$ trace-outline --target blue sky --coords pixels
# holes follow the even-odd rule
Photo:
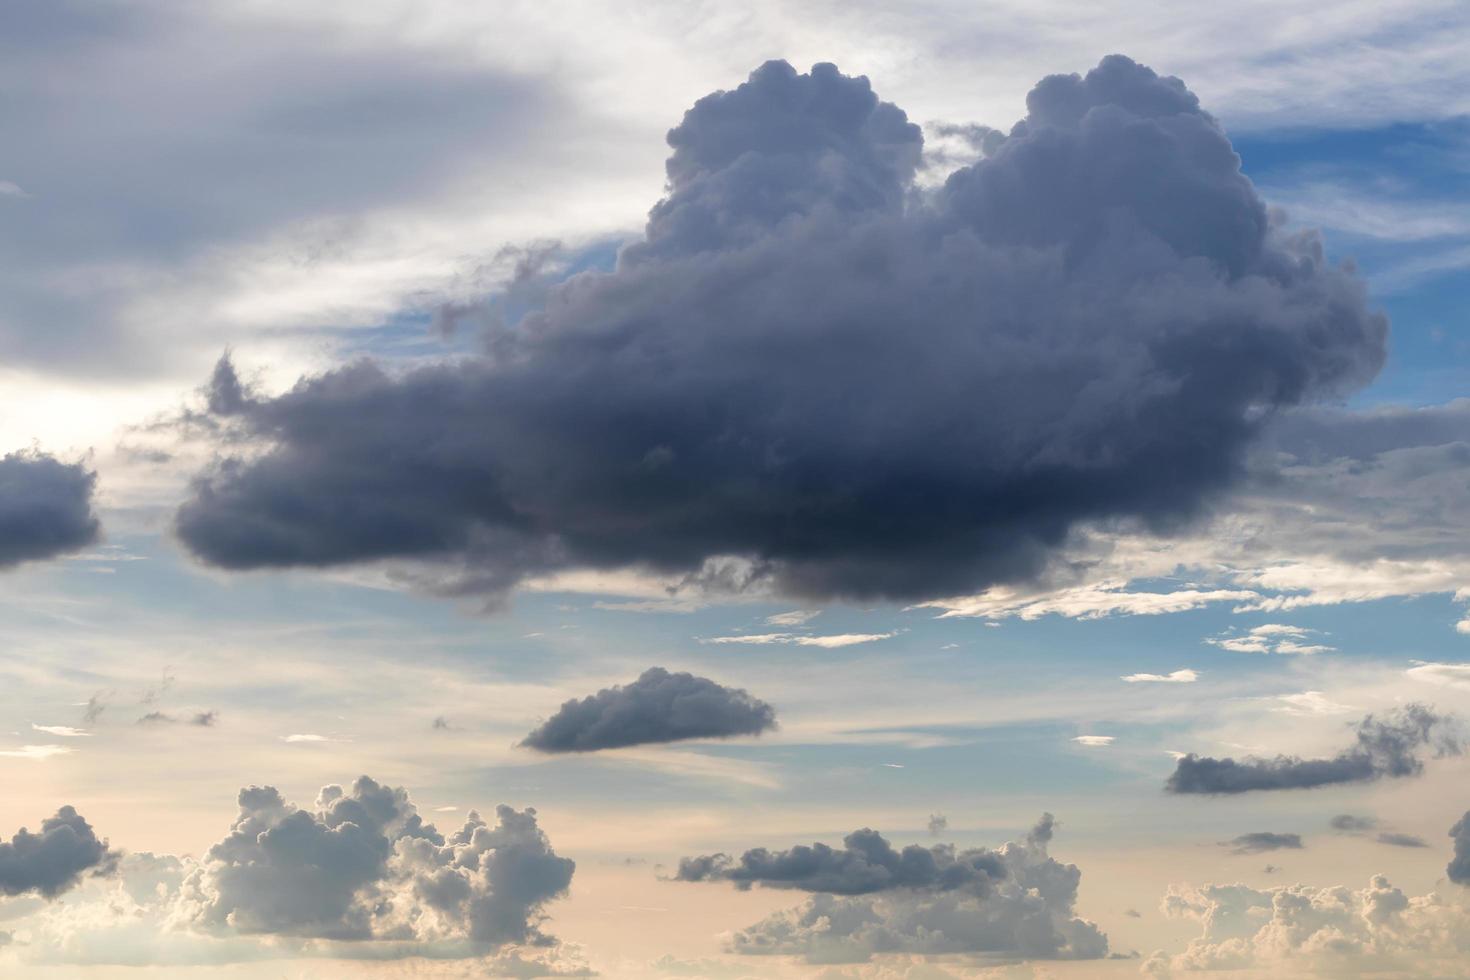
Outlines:
[[[796,980],[948,980],[979,977],[1465,975],[1470,927],[1465,728],[1470,712],[1470,339],[1463,317],[1470,295],[1470,21],[1458,4],[1222,4],[1208,11],[1014,4],[642,4],[616,18],[597,4],[219,3],[19,3],[1,15],[0,255],[0,778],[0,968],[8,976],[792,978]],[[862,827],[963,879],[924,880],[843,838]],[[545,722],[578,728],[592,751],[541,752],[520,743]],[[998,143],[958,135],[971,123],[1010,135]],[[775,726],[740,722],[754,703]]]

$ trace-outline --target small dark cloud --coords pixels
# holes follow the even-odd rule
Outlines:
[[[1364,833],[1375,829],[1379,822],[1374,818],[1357,816],[1349,814],[1340,814],[1331,818],[1329,824],[1332,829],[1345,833]]]
[[[200,560],[225,569],[324,567],[404,559],[406,580],[444,594],[501,597],[528,577],[566,568],[635,568],[684,578],[692,589],[761,589],[799,597],[919,600],[1039,578],[1077,524],[1114,519],[1166,532],[1183,526],[1244,475],[1246,455],[1278,412],[1341,396],[1373,378],[1384,360],[1387,320],[1370,308],[1362,280],[1328,260],[1320,239],[1274,225],[1222,127],[1181,81],[1113,55],[1085,75],[1050,75],[1030,92],[1026,115],[986,157],[954,171],[934,194],[915,194],[924,138],[901,109],[827,63],[802,74],[784,62],[767,62],[738,87],[701,98],[670,133],[666,196],[652,207],[643,238],[624,247],[613,270],[572,275],[513,327],[490,330],[488,354],[453,357],[399,372],[365,360],[301,380],[279,397],[249,389],[223,360],[207,392],[212,419],[230,432],[176,514],[178,536]]]
[[[108,707],[108,700],[114,692],[110,691],[95,692],[83,706],[83,722],[89,726],[95,724]]]
[[[1280,871],[1281,868],[1272,864],[1267,864],[1262,869],[1263,874],[1274,874]]]
[[[97,475],[81,463],[64,463],[50,455],[36,451],[23,451],[0,456],[0,570],[22,563],[52,558],[79,550],[97,541],[101,525],[92,509]]]
[[[154,711],[144,715],[137,720],[137,724],[144,725],[178,724],[183,723],[197,727],[212,727],[217,724],[219,716],[217,711],[212,710],[193,714],[186,718],[181,718],[175,715],[161,711]]]
[[[75,886],[85,874],[109,874],[119,857],[105,839],[99,839],[88,822],[72,806],[62,806],[53,817],[43,820],[39,834],[23,828],[7,842],[0,840],[0,895],[11,896],[33,893],[46,898],[53,898]]]
[[[1420,837],[1406,833],[1392,832],[1383,832],[1378,834],[1376,840],[1380,843],[1393,846],[1411,848],[1426,848],[1430,845]]]
[[[938,836],[948,829],[948,820],[946,816],[942,814],[932,814],[929,818],[927,825],[928,832],[932,836]]]
[[[652,667],[630,684],[605,689],[580,700],[567,700],[555,714],[519,744],[545,752],[584,752],[610,748],[702,738],[725,738],[742,735],[756,735],[776,727],[774,708],[740,689],[726,687],[714,681],[682,672],[673,674],[661,667]]]
[[[1295,833],[1251,832],[1237,837],[1227,842],[1222,842],[1221,846],[1230,847],[1233,854],[1253,854],[1284,849],[1300,849],[1304,847],[1301,837]]]
[[[1308,759],[1283,755],[1273,758],[1219,759],[1191,754],[1181,757],[1165,786],[1168,792],[1184,794],[1231,794],[1267,790],[1300,789],[1418,775],[1424,766],[1417,756],[1418,750],[1431,745],[1439,755],[1458,755],[1463,750],[1458,735],[1450,728],[1450,717],[1437,714],[1427,705],[1413,703],[1394,710],[1381,719],[1369,714],[1356,725],[1356,744],[1329,759]]]
[[[1142,916],[1140,912],[1132,907],[1124,911],[1124,915],[1131,918],[1141,918]]]
[[[444,731],[451,730],[452,726],[447,717],[441,715],[434,718],[431,724],[432,730],[439,731]]]

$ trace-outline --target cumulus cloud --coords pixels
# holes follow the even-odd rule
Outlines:
[[[1177,970],[1236,970],[1265,967],[1273,975],[1319,975],[1332,977],[1363,973],[1388,976],[1459,976],[1465,954],[1470,951],[1470,911],[1433,893],[1410,897],[1378,874],[1360,891],[1341,886],[1322,888],[1297,883],[1261,890],[1241,884],[1211,884],[1200,887],[1170,886],[1161,908],[1169,918],[1199,921],[1202,933],[1166,964]]]
[[[392,371],[366,360],[307,379],[275,398],[241,386],[227,361],[214,378],[211,412],[255,451],[232,450],[198,477],[176,520],[179,536],[202,561],[233,569],[409,560],[408,580],[445,592],[501,594],[529,576],[570,568],[629,568],[696,577],[715,559],[740,555],[755,582],[790,596],[925,599],[1035,578],[1078,522],[1122,518],[1161,532],[1176,527],[1239,475],[1244,453],[1276,411],[1349,391],[1372,377],[1383,361],[1386,321],[1368,309],[1361,281],[1327,262],[1318,239],[1274,227],[1222,129],[1183,84],[1115,55],[1085,75],[1051,75],[1032,89],[1025,116],[992,152],[925,194],[915,190],[923,136],[901,111],[829,64],[802,75],[781,61],[765,64],[736,89],[701,98],[669,136],[668,195],[652,209],[644,237],[624,248],[613,271],[575,275],[516,326],[489,331],[489,356]]]
[[[1307,788],[1418,775],[1424,767],[1417,754],[1420,749],[1431,745],[1440,755],[1460,754],[1462,747],[1456,732],[1450,727],[1451,719],[1422,704],[1414,703],[1395,709],[1380,719],[1370,714],[1356,724],[1356,743],[1331,758],[1307,759],[1282,754],[1270,759],[1250,757],[1245,759],[1203,757],[1190,753],[1178,759],[1175,770],[1165,785],[1168,792],[1184,794],[1235,794],[1252,791]]]
[[[1252,832],[1237,837],[1228,842],[1223,842],[1221,846],[1230,847],[1233,854],[1253,854],[1284,849],[1300,849],[1304,847],[1300,835],[1292,833],[1260,832]]]
[[[730,950],[743,954],[801,955],[813,963],[863,962],[879,953],[987,953],[1034,958],[1097,958],[1107,955],[1107,939],[1093,924],[1073,915],[1080,870],[1050,858],[1046,850],[1055,825],[1048,813],[1022,843],[1009,843],[997,850],[910,845],[899,851],[872,830],[850,834],[840,850],[820,844],[775,852],[756,848],[735,861],[722,854],[681,860],[677,878],[692,881],[726,880],[747,888],[755,884],[818,892],[800,906],[774,915],[730,937]]]
[[[63,806],[52,816],[42,821],[39,834],[22,828],[8,842],[0,841],[0,895],[14,896],[32,893],[52,899],[78,884],[84,875],[110,873],[119,857],[105,839],[99,839],[90,824],[71,806]]]
[[[557,713],[523,739],[522,745],[548,753],[581,752],[636,745],[705,738],[727,738],[742,735],[757,735],[776,727],[775,708],[740,689],[726,687],[714,681],[685,672],[672,673],[661,667],[652,667],[630,684],[606,688],[586,698],[567,700]]]
[[[447,836],[422,821],[406,792],[361,776],[351,787],[325,786],[311,811],[292,806],[273,787],[249,787],[239,794],[240,811],[229,835],[211,848],[181,884],[175,918],[195,928],[214,932],[323,938],[336,940],[467,941],[483,948],[552,942],[539,928],[545,904],[567,893],[574,869],[573,861],[557,856],[537,824],[535,811],[498,807],[494,826],[472,811],[461,829]]]
[[[80,549],[98,540],[100,526],[92,508],[96,474],[81,463],[64,463],[52,456],[34,451],[8,453],[0,458],[0,570],[26,562],[51,558]]]

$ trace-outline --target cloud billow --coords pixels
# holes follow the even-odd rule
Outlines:
[[[65,463],[45,453],[29,451],[6,454],[0,458],[0,569],[31,561],[53,558],[83,548],[97,540],[100,526],[92,505],[97,475],[80,463]]]
[[[585,752],[644,744],[664,743],[689,739],[720,738],[758,734],[776,727],[774,708],[743,690],[726,687],[714,681],[684,672],[672,673],[661,667],[653,667],[629,684],[602,689],[594,695],[565,702],[557,713],[523,739],[521,745],[547,753]]]
[[[38,834],[23,828],[8,841],[0,841],[0,896],[14,896],[33,893],[46,898],[53,898],[74,887],[88,874],[106,874],[115,866],[118,856],[105,839],[99,839],[90,824],[71,806],[63,806],[51,817],[44,820]]]
[[[425,586],[454,593],[502,594],[527,577],[565,568],[636,568],[691,577],[731,556],[747,562],[751,579],[790,596],[923,599],[1036,577],[1078,521],[1125,518],[1159,531],[1179,525],[1238,476],[1245,451],[1277,410],[1342,394],[1373,378],[1383,361],[1387,322],[1368,308],[1362,281],[1325,261],[1320,241],[1273,225],[1222,129],[1181,82],[1114,55],[1086,74],[1048,76],[1028,96],[1028,113],[989,154],[928,193],[915,186],[923,136],[901,110],[828,64],[801,75],[783,61],[764,64],[740,87],[701,98],[669,136],[668,195],[652,209],[644,238],[625,247],[614,270],[574,275],[518,324],[491,329],[487,355],[397,370],[364,360],[303,380],[276,398],[240,387],[228,361],[214,378],[216,418],[263,451],[226,457],[198,476],[175,521],[182,540],[204,562],[231,570],[409,560],[434,564]]]
[[[511,944],[549,945],[554,941],[539,930],[545,904],[567,893],[575,866],[571,860],[557,856],[537,824],[535,810],[498,806],[494,826],[472,811],[461,829],[447,836],[423,821],[404,789],[386,786],[364,776],[348,788],[325,786],[311,811],[289,804],[275,788],[254,786],[240,790],[238,817],[228,836],[212,847],[180,886],[174,917],[201,931],[305,937],[336,940],[467,941],[483,949]]]
[[[1300,835],[1292,833],[1262,832],[1251,832],[1237,837],[1221,845],[1231,847],[1231,852],[1239,855],[1254,854],[1284,849],[1303,849],[1304,845]]]
[[[1191,753],[1180,758],[1166,784],[1167,791],[1178,794],[1236,794],[1254,791],[1301,789],[1418,775],[1424,767],[1416,753],[1431,744],[1440,755],[1457,755],[1463,750],[1457,735],[1449,729],[1450,719],[1421,704],[1413,703],[1396,710],[1383,719],[1368,715],[1356,725],[1357,743],[1330,758],[1310,759],[1281,755],[1271,759],[1251,758],[1242,759],[1203,757]],[[1332,825],[1340,829],[1358,829],[1349,819]]]

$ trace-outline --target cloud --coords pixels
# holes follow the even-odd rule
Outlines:
[[[0,570],[25,562],[48,559],[84,548],[99,539],[100,524],[92,509],[96,475],[82,463],[64,463],[52,456],[34,450],[6,454],[0,458]]]
[[[183,722],[196,727],[212,727],[217,724],[219,716],[218,711],[212,711],[198,712],[184,719],[162,711],[154,711],[141,716],[136,723],[142,725],[162,725],[177,724]],[[285,741],[299,741],[318,740],[318,737],[304,736],[286,736]]]
[[[764,618],[767,625],[791,628],[803,625],[819,615],[819,611],[805,610],[797,610],[776,614]]]
[[[31,723],[32,730],[59,737],[91,737],[92,733],[84,730],[68,726],[42,725]]]
[[[1221,846],[1230,847],[1233,854],[1253,854],[1283,849],[1300,849],[1304,847],[1300,835],[1289,833],[1263,832],[1252,832],[1237,837],[1228,842],[1224,842]]]
[[[630,684],[602,689],[594,695],[565,702],[557,713],[528,735],[520,744],[544,752],[585,752],[620,747],[695,739],[756,735],[776,727],[774,708],[740,689],[726,687],[714,681],[684,672],[672,673],[660,667],[652,667]]]
[[[865,828],[847,835],[840,850],[821,843],[773,852],[763,848],[749,850],[736,860],[721,853],[681,859],[674,879],[684,882],[727,880],[745,891],[754,885],[844,895],[860,895],[898,889],[940,892],[963,889],[978,895],[987,894],[993,882],[1005,876],[1005,867],[996,852],[984,849],[958,851],[951,845],[910,845],[899,851],[877,832]]]
[[[852,634],[814,635],[779,633],[721,636],[702,639],[701,642],[714,644],[793,645],[809,646],[832,649],[875,642],[891,638],[898,634],[890,632],[878,634]]]
[[[1391,711],[1381,720],[1370,714],[1356,724],[1356,744],[1329,759],[1305,759],[1280,754],[1273,759],[1249,758],[1242,760],[1201,757],[1191,753],[1177,759],[1176,769],[1165,785],[1169,792],[1183,794],[1235,794],[1253,791],[1307,788],[1417,775],[1422,771],[1423,764],[1416,756],[1417,750],[1432,744],[1440,754],[1459,754],[1462,750],[1457,736],[1449,727],[1450,719],[1421,704],[1413,703]]]
[[[381,785],[364,775],[350,787],[326,786],[311,810],[297,809],[271,787],[249,787],[239,794],[240,811],[229,835],[211,848],[180,886],[177,917],[195,928],[213,932],[323,938],[342,941],[391,940],[405,941],[466,940],[485,947],[552,942],[539,930],[544,904],[565,894],[574,872],[573,861],[557,856],[538,827],[534,809],[496,808],[497,824],[488,824],[472,811],[463,827],[447,837],[423,822],[404,790]]]
[[[1406,671],[1406,675],[1411,679],[1440,686],[1470,690],[1470,663],[1438,663],[1421,661]]]
[[[866,830],[850,835],[841,850],[816,845],[775,852],[757,848],[733,863],[719,854],[680,863],[680,877],[685,880],[732,880],[745,887],[757,882],[768,887],[816,889],[831,885],[845,890],[840,894],[821,890],[796,909],[777,913],[731,936],[728,947],[739,954],[798,955],[813,963],[864,962],[876,954],[984,953],[1038,959],[1089,959],[1107,956],[1107,939],[1093,924],[1073,915],[1080,873],[1074,865],[1062,865],[1046,854],[1053,824],[1048,814],[1023,843],[1008,843],[998,850],[956,850],[951,844],[925,848],[913,844],[897,852],[880,835]]]
[[[47,744],[45,745],[23,745],[19,749],[7,750],[0,750],[0,757],[27,759],[35,761],[39,761],[54,757],[73,753],[76,750],[68,746]]]
[[[1095,735],[1078,735],[1071,740],[1085,747],[1105,747],[1111,745],[1115,740],[1115,736]]]
[[[1373,830],[1378,826],[1378,821],[1370,817],[1362,817],[1349,814],[1342,814],[1332,817],[1329,821],[1330,827],[1340,832],[1349,833],[1361,833]]]
[[[1221,602],[1242,602],[1259,598],[1256,592],[1238,589],[1183,589],[1170,592],[1131,591],[1127,581],[1108,580],[1078,586],[1056,587],[1048,583],[1034,589],[994,588],[976,596],[947,598],[921,603],[921,607],[943,609],[940,618],[975,617],[1000,618],[1016,617],[1028,621],[1051,615],[1088,620],[1120,615],[1163,615],[1186,611]]]
[[[45,898],[53,898],[77,885],[86,874],[110,874],[118,858],[105,839],[99,839],[90,824],[71,806],[63,806],[53,816],[43,820],[39,834],[22,828],[8,842],[0,841],[0,895],[13,896],[34,893]]]
[[[1468,812],[1448,831],[1454,842],[1453,857],[1446,869],[1446,874],[1449,879],[1457,884],[1470,885],[1470,812]]]
[[[930,835],[936,837],[948,829],[949,822],[947,817],[942,814],[931,814],[927,823],[927,830]]]
[[[1470,911],[1433,893],[1409,897],[1382,875],[1374,875],[1365,889],[1355,890],[1340,886],[1322,888],[1298,883],[1259,890],[1242,884],[1169,887],[1161,908],[1168,918],[1199,921],[1203,930],[1182,953],[1171,958],[1168,965],[1177,970],[1241,970],[1266,967],[1272,976],[1318,975],[1335,977],[1365,973],[1388,976],[1457,976],[1470,949]]]
[[[1225,635],[1220,637],[1208,638],[1205,642],[1233,652],[1308,655],[1333,651],[1337,648],[1321,644],[1303,643],[1303,639],[1317,631],[1281,624],[1266,624],[1249,629],[1244,635]]]
[[[1376,836],[1377,843],[1393,846],[1411,848],[1426,848],[1430,845],[1419,836],[1398,832],[1382,832]]]
[[[309,378],[277,397],[239,387],[240,398],[213,398],[213,414],[239,438],[196,481],[175,522],[180,537],[199,559],[225,569],[320,567],[395,560],[405,581],[447,593],[499,596],[528,577],[569,568],[631,568],[692,576],[728,555],[748,561],[756,582],[784,595],[922,600],[1035,578],[1079,521],[1125,519],[1159,531],[1176,528],[1239,476],[1245,452],[1277,410],[1339,395],[1373,378],[1383,360],[1387,321],[1368,309],[1362,281],[1325,261],[1320,241],[1274,227],[1221,128],[1183,84],[1115,55],[1084,76],[1048,76],[1031,91],[1027,113],[995,153],[953,173],[933,194],[914,193],[923,137],[899,109],[827,64],[801,75],[783,62],[766,63],[737,88],[702,98],[669,135],[668,195],[654,206],[643,238],[622,250],[615,270],[574,275],[515,327],[490,331],[489,354],[395,371],[365,360]],[[216,396],[239,386],[227,361],[212,382]]]
[[[1193,669],[1180,669],[1165,675],[1146,673],[1138,673],[1122,676],[1122,680],[1129,683],[1195,683],[1200,675]]]

